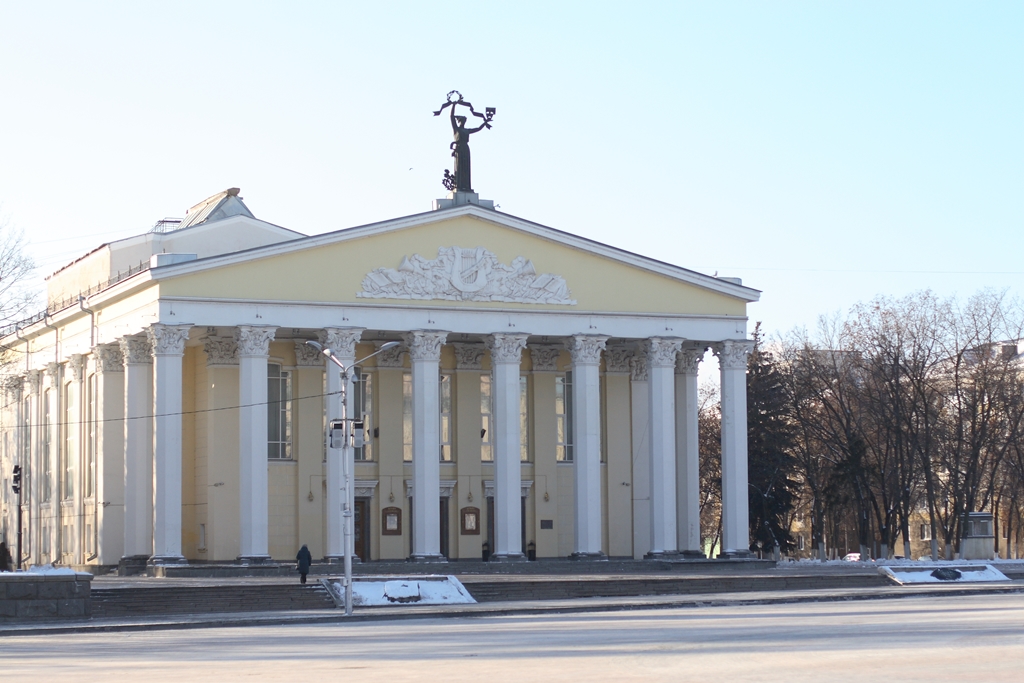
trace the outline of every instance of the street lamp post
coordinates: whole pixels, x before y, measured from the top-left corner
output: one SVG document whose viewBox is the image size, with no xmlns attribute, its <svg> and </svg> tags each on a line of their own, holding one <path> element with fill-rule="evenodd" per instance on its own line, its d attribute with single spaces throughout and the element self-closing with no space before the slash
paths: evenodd
<svg viewBox="0 0 1024 683">
<path fill-rule="evenodd" d="M 353 424 L 355 420 L 349 418 L 347 411 L 347 395 L 350 378 L 349 371 L 360 364 L 384 351 L 399 345 L 398 341 L 386 342 L 377 351 L 354 362 L 348 368 L 337 359 L 332 349 L 312 340 L 304 342 L 319 351 L 340 368 L 341 390 L 340 449 L 342 453 L 342 471 L 344 482 L 344 500 L 342 507 L 344 546 L 343 552 L 344 564 L 345 616 L 352 616 L 352 557 L 354 553 L 354 475 Z M 332 419 L 329 423 L 329 446 L 337 450 L 334 423 Z M 335 514 L 334 510 L 329 510 L 328 515 Z"/>
</svg>

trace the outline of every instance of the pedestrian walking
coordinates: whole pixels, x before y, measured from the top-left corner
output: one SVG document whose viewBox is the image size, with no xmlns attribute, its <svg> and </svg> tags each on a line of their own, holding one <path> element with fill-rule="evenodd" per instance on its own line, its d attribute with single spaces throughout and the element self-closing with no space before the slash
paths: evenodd
<svg viewBox="0 0 1024 683">
<path fill-rule="evenodd" d="M 311 554 L 307 546 L 304 543 L 298 552 L 296 557 L 297 563 L 297 570 L 300 574 L 300 583 L 305 585 L 307 575 L 309 571 L 312 560 Z"/>
</svg>

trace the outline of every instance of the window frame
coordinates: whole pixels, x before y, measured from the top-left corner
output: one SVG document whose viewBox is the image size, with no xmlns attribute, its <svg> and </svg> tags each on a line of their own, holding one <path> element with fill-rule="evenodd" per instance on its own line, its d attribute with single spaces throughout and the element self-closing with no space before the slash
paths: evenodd
<svg viewBox="0 0 1024 683">
<path fill-rule="evenodd" d="M 292 449 L 294 412 L 293 381 L 292 371 L 285 368 L 282 363 L 268 361 L 267 368 L 267 409 L 268 413 L 267 436 L 267 453 L 268 461 L 281 462 L 294 460 Z M 278 375 L 271 375 L 271 368 L 277 368 Z M 276 393 L 271 389 L 276 382 L 278 386 Z M 278 431 L 275 435 L 275 424 Z M 280 437 L 274 440 L 274 436 Z"/>
</svg>

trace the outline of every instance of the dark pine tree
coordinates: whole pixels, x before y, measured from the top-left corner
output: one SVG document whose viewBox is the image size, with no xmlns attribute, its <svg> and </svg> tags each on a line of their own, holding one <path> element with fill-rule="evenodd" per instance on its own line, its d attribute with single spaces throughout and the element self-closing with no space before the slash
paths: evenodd
<svg viewBox="0 0 1024 683">
<path fill-rule="evenodd" d="M 769 553 L 777 542 L 782 552 L 787 553 L 795 549 L 795 542 L 789 530 L 788 518 L 794 507 L 798 488 L 794 476 L 797 469 L 797 462 L 794 455 L 795 433 L 790 414 L 789 388 L 773 354 L 763 348 L 763 337 L 758 323 L 753 333 L 754 349 L 748 360 L 747 388 L 749 525 L 752 551 L 762 549 Z"/>
</svg>

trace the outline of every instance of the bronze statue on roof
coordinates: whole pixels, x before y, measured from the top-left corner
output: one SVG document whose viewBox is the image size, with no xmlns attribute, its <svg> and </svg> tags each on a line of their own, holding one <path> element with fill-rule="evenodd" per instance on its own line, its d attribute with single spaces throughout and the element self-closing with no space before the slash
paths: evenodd
<svg viewBox="0 0 1024 683">
<path fill-rule="evenodd" d="M 442 183 L 449 191 L 473 193 L 471 178 L 471 158 L 469 144 L 469 136 L 485 128 L 491 128 L 491 122 L 496 112 L 496 108 L 490 107 L 486 108 L 483 114 L 476 112 L 471 103 L 464 100 L 462 94 L 454 90 L 448 93 L 446 102 L 436 111 L 432 113 L 436 116 L 440 115 L 446 108 L 450 107 L 450 116 L 454 139 L 450 146 L 455 161 L 453 174 L 446 169 Z M 483 120 L 482 124 L 474 128 L 466 128 L 467 116 L 456 115 L 456 107 L 461 105 L 468 108 L 470 114 Z"/>
</svg>

